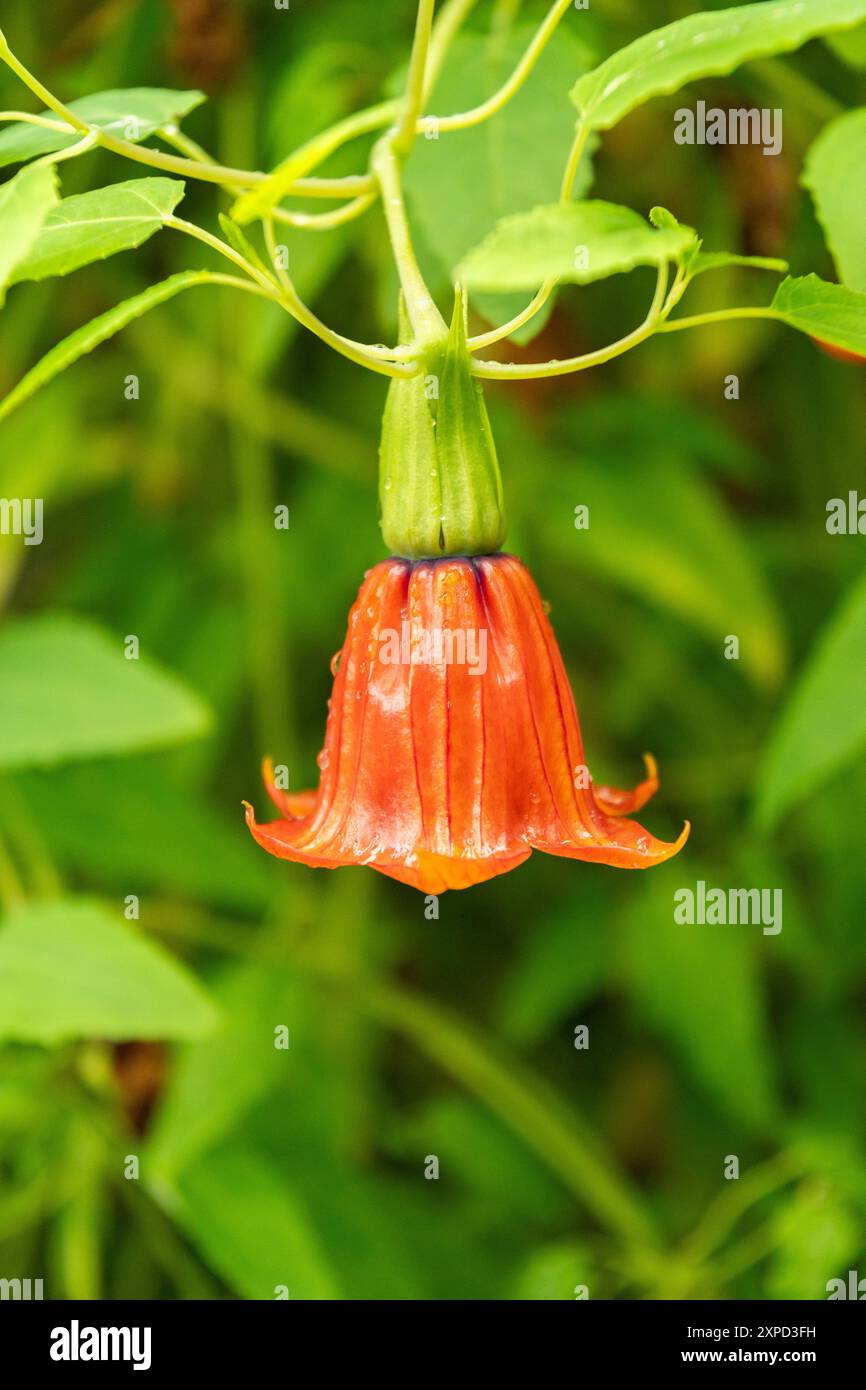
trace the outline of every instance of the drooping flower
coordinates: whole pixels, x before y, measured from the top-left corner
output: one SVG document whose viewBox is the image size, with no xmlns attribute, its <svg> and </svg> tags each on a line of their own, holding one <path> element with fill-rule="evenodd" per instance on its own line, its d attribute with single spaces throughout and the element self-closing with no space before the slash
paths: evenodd
<svg viewBox="0 0 866 1390">
<path fill-rule="evenodd" d="M 247 822 L 258 843 L 275 856 L 317 867 L 367 865 L 430 894 L 471 886 L 514 868 L 534 850 L 626 868 L 646 868 L 671 858 L 686 842 L 689 826 L 673 844 L 660 841 L 627 816 L 641 809 L 659 785 L 653 760 L 647 759 L 647 778 L 632 792 L 593 785 L 587 769 L 576 709 L 558 646 L 535 585 L 522 562 L 507 554 L 415 561 L 393 557 L 369 570 L 352 611 L 333 687 L 318 790 L 294 795 L 279 789 L 266 763 L 266 787 L 282 818 L 262 825 L 248 806 Z"/>
</svg>

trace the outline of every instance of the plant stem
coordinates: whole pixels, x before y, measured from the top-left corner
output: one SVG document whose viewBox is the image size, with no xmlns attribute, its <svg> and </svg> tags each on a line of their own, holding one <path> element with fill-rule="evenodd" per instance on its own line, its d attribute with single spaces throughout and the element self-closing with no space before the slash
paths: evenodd
<svg viewBox="0 0 866 1390">
<path fill-rule="evenodd" d="M 373 191 L 364 193 L 339 208 L 327 213 L 313 214 L 288 210 L 278 207 L 271 209 L 270 216 L 281 223 L 307 230 L 328 230 L 344 225 L 364 214 L 377 200 L 377 192 L 374 187 Z"/>
<path fill-rule="evenodd" d="M 654 1227 L 637 1194 L 632 1191 L 610 1157 L 601 1153 L 576 1116 L 560 1105 L 535 1076 L 523 1071 L 514 1060 L 500 1061 L 482 1040 L 446 1010 L 402 989 L 391 986 L 362 988 L 362 1000 L 379 1020 L 412 1040 L 461 1084 L 472 1091 L 526 1143 L 604 1227 L 631 1244 L 652 1245 L 658 1242 Z"/>
<path fill-rule="evenodd" d="M 770 307 L 739 307 L 690 316 L 661 324 L 657 330 L 662 333 L 668 333 L 716 323 L 741 319 L 755 319 L 780 320 L 780 315 Z"/>
<path fill-rule="evenodd" d="M 435 0 L 419 0 L 415 30 L 406 88 L 400 117 L 391 140 L 393 151 L 398 157 L 405 158 L 410 151 L 415 139 L 418 122 L 424 101 L 428 56 L 430 47 Z"/>
<path fill-rule="evenodd" d="M 374 350 L 336 333 L 319 320 L 300 298 L 288 276 L 280 283 L 270 279 L 225 242 L 196 225 L 170 215 L 165 220 L 166 227 L 183 232 L 195 238 L 232 262 L 247 274 L 260 291 L 276 301 L 305 327 L 346 358 L 386 376 L 412 376 L 415 368 L 410 364 L 393 363 L 377 355 Z"/>
<path fill-rule="evenodd" d="M 400 178 L 399 162 L 389 137 L 385 136 L 375 147 L 372 164 L 382 192 L 383 208 L 408 312 L 416 338 L 419 343 L 428 343 L 443 337 L 448 330 L 432 298 L 419 268 L 412 243 Z"/>
<path fill-rule="evenodd" d="M 478 106 L 463 112 L 445 116 L 424 116 L 421 129 L 432 126 L 441 131 L 461 130 L 483 122 L 499 112 L 520 90 L 536 65 L 538 60 L 561 20 L 572 4 L 572 0 L 554 0 L 553 5 L 508 80 L 490 97 Z"/>
<path fill-rule="evenodd" d="M 25 900 L 24 888 L 16 867 L 2 839 L 0 839 L 0 896 L 4 909 L 8 911 L 22 904 Z"/>
<path fill-rule="evenodd" d="M 67 124 L 82 134 L 87 134 L 90 128 L 67 107 L 56 98 L 20 61 L 11 51 L 1 31 L 0 32 L 0 58 L 41 101 Z"/>
<path fill-rule="evenodd" d="M 17 111 L 0 112 L 0 122 L 26 123 L 45 128 L 61 133 L 72 133 L 65 121 L 56 120 L 40 115 Z"/>
<path fill-rule="evenodd" d="M 668 267 L 665 263 L 659 269 L 654 299 L 646 318 L 638 328 L 615 343 L 591 353 L 569 359 L 539 363 L 523 364 L 473 360 L 473 373 L 481 378 L 493 380 L 532 380 L 564 375 L 601 365 L 625 353 L 641 343 L 658 331 L 668 278 Z"/>
</svg>

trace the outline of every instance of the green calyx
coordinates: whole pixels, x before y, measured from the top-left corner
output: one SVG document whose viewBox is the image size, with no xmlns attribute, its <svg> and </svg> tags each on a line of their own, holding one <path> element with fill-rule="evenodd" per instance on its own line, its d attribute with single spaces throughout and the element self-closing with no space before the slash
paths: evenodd
<svg viewBox="0 0 866 1390">
<path fill-rule="evenodd" d="M 473 377 L 467 345 L 465 301 L 458 286 L 450 332 L 426 348 L 418 375 L 392 380 L 384 412 L 380 456 L 380 501 L 382 534 L 390 551 L 410 559 L 437 558 L 449 555 L 475 555 L 498 551 L 505 535 L 502 489 L 496 451 L 480 383 Z M 401 302 L 401 340 L 409 330 Z"/>
</svg>

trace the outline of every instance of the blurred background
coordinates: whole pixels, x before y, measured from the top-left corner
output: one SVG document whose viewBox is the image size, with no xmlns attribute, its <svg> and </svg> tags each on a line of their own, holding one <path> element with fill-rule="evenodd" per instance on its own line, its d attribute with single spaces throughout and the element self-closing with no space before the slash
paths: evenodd
<svg viewBox="0 0 866 1390">
<path fill-rule="evenodd" d="M 528 563 L 547 602 L 572 682 L 594 777 L 626 786 L 639 780 L 644 749 L 658 756 L 663 788 L 641 819 L 663 839 L 694 822 L 686 852 L 645 877 L 536 855 L 512 875 L 443 899 L 429 920 L 422 895 L 363 869 L 319 874 L 268 859 L 247 836 L 241 798 L 267 817 L 258 764 L 265 753 L 289 767 L 293 788 L 316 785 L 334 652 L 365 569 L 381 557 L 375 470 L 385 381 L 340 360 L 273 306 L 208 287 L 150 313 L 55 381 L 0 428 L 0 496 L 45 498 L 45 543 L 0 536 L 0 681 L 33 692 L 34 740 L 0 743 L 0 865 L 5 901 L 0 960 L 0 1278 L 43 1278 L 45 1298 L 571 1299 L 584 1287 L 592 1298 L 825 1298 L 829 1278 L 866 1277 L 866 995 L 863 537 L 827 534 L 827 501 L 864 489 L 865 374 L 779 326 L 747 321 L 660 338 L 601 370 L 547 382 L 487 389 L 511 518 L 507 546 Z M 200 87 L 210 98 L 183 127 L 225 164 L 268 169 L 318 129 L 398 88 L 415 18 L 410 0 L 295 0 L 287 11 L 260 0 L 54 0 L 50 21 L 27 0 L 3 0 L 1 24 L 14 51 L 63 99 L 126 86 Z M 593 194 L 644 212 L 659 203 L 702 232 L 707 249 L 786 257 L 796 274 L 836 275 L 800 175 L 806 150 L 829 118 L 866 100 L 866 75 L 854 50 L 820 43 L 637 110 L 595 151 Z M 698 8 L 678 0 L 600 0 L 568 16 L 523 93 L 493 125 L 417 144 L 405 180 L 424 268 L 447 310 L 451 270 L 502 214 L 555 200 L 575 121 L 567 93 L 579 73 L 639 33 Z M 0 317 L 0 394 L 66 333 L 147 285 L 183 268 L 218 264 L 207 249 L 171 232 L 61 281 L 15 287 Z M 396 341 L 396 282 L 379 210 L 334 233 L 281 232 L 299 290 L 329 324 L 366 342 Z M 499 86 L 548 6 L 525 0 L 479 0 L 441 78 L 433 110 L 465 110 Z M 642 271 L 562 293 L 532 342 L 503 352 L 535 360 L 576 354 L 615 339 L 644 317 L 653 273 Z M 784 107 L 784 153 L 676 146 L 672 112 L 700 96 L 715 105 Z M 783 928 L 674 924 L 673 893 L 702 879 L 711 887 L 783 889 Z M 689 294 L 689 312 L 770 300 L 774 277 L 737 269 L 702 278 Z M 147 172 L 102 151 L 60 166 L 66 195 Z M 118 670 L 127 637 L 139 638 L 142 708 L 125 709 Z M 180 214 L 217 231 L 220 190 L 191 182 Z M 83 731 L 76 746 L 56 745 L 52 720 L 72 707 Z M 34 109 L 34 99 L 3 69 L 0 107 Z M 363 140 L 324 166 L 337 175 L 365 168 Z M 86 727 L 117 688 L 116 729 Z M 514 309 L 480 301 L 475 331 Z M 290 508 L 289 530 L 273 528 L 276 505 Z"/>
</svg>

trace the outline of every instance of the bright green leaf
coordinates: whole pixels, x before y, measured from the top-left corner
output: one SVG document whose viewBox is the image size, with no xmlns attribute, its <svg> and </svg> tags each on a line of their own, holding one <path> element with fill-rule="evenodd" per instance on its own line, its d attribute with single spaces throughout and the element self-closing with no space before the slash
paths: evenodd
<svg viewBox="0 0 866 1390">
<path fill-rule="evenodd" d="M 212 274 L 207 271 L 187 271 L 181 272 L 117 305 L 81 327 L 50 350 L 18 383 L 0 402 L 0 422 L 4 419 L 62 371 L 148 311 L 188 288 L 212 282 Z"/>
<path fill-rule="evenodd" d="M 192 1163 L 171 1195 L 172 1214 L 199 1249 L 208 1264 L 241 1297 L 257 1300 L 274 1300 L 280 1287 L 287 1288 L 290 1300 L 327 1300 L 339 1297 L 336 1279 L 327 1263 L 305 1208 L 284 1178 L 252 1151 L 237 1145 L 225 1145 Z"/>
<path fill-rule="evenodd" d="M 866 578 L 861 579 L 825 628 L 807 662 L 769 746 L 758 784 L 758 815 L 762 825 L 771 826 L 789 809 L 862 752 L 866 737 Z"/>
<path fill-rule="evenodd" d="M 854 29 L 830 35 L 827 40 L 828 45 L 841 59 L 851 67 L 860 70 L 866 69 L 866 23 Z"/>
<path fill-rule="evenodd" d="M 158 669 L 145 655 L 136 660 L 125 659 L 122 636 L 112 636 L 90 622 L 70 615 L 23 619 L 7 625 L 0 633 L 0 767 L 50 766 L 61 762 L 172 744 L 198 736 L 207 731 L 209 715 L 199 698 L 175 677 Z"/>
<path fill-rule="evenodd" d="M 10 283 L 39 280 L 68 273 L 90 263 L 139 246 L 160 229 L 183 197 L 185 185 L 181 180 L 157 177 L 130 181 L 64 199 L 50 211 L 25 257 L 17 264 Z"/>
<path fill-rule="evenodd" d="M 866 107 L 850 112 L 827 125 L 808 152 L 802 183 L 811 191 L 840 280 L 851 289 L 866 292 Z"/>
<path fill-rule="evenodd" d="M 154 88 L 103 91 L 68 103 L 68 109 L 88 126 L 107 132 L 116 138 L 138 143 L 151 135 L 159 128 L 177 121 L 200 105 L 207 98 L 199 91 L 183 92 Z M 80 132 L 75 131 L 67 135 L 46 128 L 18 122 L 0 131 L 0 167 L 68 148 L 82 138 Z M 46 110 L 40 114 L 57 120 L 55 112 Z"/>
<path fill-rule="evenodd" d="M 658 95 L 672 93 L 699 78 L 730 73 L 743 62 L 766 55 L 792 51 L 812 37 L 855 25 L 866 18 L 866 0 L 764 0 L 755 4 L 693 14 L 647 34 L 616 53 L 577 82 L 570 94 L 581 116 L 593 130 L 609 129 L 636 107 Z"/>
<path fill-rule="evenodd" d="M 503 219 L 488 238 L 465 259 L 456 273 L 470 290 L 529 290 L 550 279 L 568 283 L 585 284 L 644 265 L 657 266 L 684 254 L 697 239 L 693 229 L 672 225 L 657 230 L 630 208 L 599 201 L 544 206 Z"/>
<path fill-rule="evenodd" d="M 853 353 L 866 357 L 866 294 L 824 281 L 815 274 L 800 278 L 788 278 L 779 286 L 772 304 L 772 309 L 780 320 L 820 341 Z"/>
<path fill-rule="evenodd" d="M 0 187 L 0 305 L 2 305 L 5 289 L 28 254 L 52 208 L 57 204 L 57 176 L 53 169 L 43 166 L 23 170 L 15 177 Z"/>
<path fill-rule="evenodd" d="M 216 1013 L 193 976 L 159 947 L 96 904 L 81 899 L 37 903 L 18 909 L 0 924 L 0 1038 L 51 1045 L 79 1037 L 117 1040 L 193 1038 L 207 1032 L 216 1022 Z"/>
</svg>

